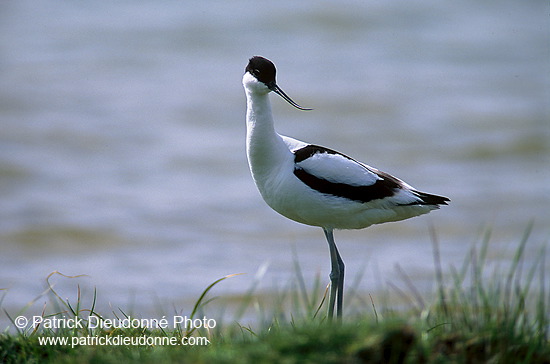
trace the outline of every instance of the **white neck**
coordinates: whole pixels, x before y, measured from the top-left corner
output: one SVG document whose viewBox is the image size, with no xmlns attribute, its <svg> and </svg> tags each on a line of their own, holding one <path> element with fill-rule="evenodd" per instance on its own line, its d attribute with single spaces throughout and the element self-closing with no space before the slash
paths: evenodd
<svg viewBox="0 0 550 364">
<path fill-rule="evenodd" d="M 247 111 L 246 115 L 247 129 L 246 148 L 250 169 L 256 182 L 265 181 L 271 173 L 276 172 L 279 167 L 283 164 L 284 160 L 291 157 L 291 153 L 279 134 L 275 132 L 269 97 L 269 93 L 259 92 L 250 88 L 245 86 L 247 102 Z"/>
</svg>

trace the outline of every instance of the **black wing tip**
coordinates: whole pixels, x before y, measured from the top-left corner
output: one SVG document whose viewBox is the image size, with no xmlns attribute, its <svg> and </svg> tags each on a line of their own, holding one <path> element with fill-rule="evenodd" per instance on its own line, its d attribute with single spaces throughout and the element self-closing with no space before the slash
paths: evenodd
<svg viewBox="0 0 550 364">
<path fill-rule="evenodd" d="M 423 192 L 416 191 L 415 194 L 422 200 L 422 204 L 427 205 L 432 205 L 436 206 L 443 205 L 447 205 L 450 201 L 450 199 L 444 196 L 435 195 Z"/>
</svg>

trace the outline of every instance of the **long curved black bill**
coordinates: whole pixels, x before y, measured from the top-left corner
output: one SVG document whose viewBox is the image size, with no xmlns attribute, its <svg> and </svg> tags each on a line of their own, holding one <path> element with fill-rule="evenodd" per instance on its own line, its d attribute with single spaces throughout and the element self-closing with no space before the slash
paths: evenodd
<svg viewBox="0 0 550 364">
<path fill-rule="evenodd" d="M 295 102 L 281 89 L 274 83 L 270 85 L 269 86 L 270 90 L 271 90 L 280 96 L 286 101 L 293 106 L 298 109 L 307 111 L 314 110 L 310 108 L 305 108 L 299 105 Z"/>
</svg>

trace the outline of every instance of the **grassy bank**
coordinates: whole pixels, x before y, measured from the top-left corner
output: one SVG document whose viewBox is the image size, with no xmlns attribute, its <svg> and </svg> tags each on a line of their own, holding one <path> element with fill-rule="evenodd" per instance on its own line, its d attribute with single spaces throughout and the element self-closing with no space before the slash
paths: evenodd
<svg viewBox="0 0 550 364">
<path fill-rule="evenodd" d="M 121 310 L 108 317 L 96 312 L 96 301 L 83 303 L 78 293 L 73 303 L 60 298 L 52 287 L 51 313 L 44 312 L 41 317 L 45 320 L 39 325 L 23 327 L 17 320 L 24 312 L 13 314 L 3 312 L 11 319 L 12 329 L 0 335 L 0 363 L 54 362 L 59 363 L 181 362 L 198 363 L 470 363 L 550 363 L 550 293 L 547 286 L 545 267 L 545 250 L 541 249 L 538 260 L 528 267 L 522 262 L 528 237 L 528 231 L 518 246 L 514 259 L 506 270 L 488 272 L 486 258 L 489 247 L 488 236 L 478 247 L 473 248 L 461 267 L 444 275 L 440 267 L 437 246 L 434 242 L 436 290 L 433 302 L 420 308 L 396 311 L 373 304 L 361 314 L 345 317 L 341 324 L 326 321 L 326 293 L 318 282 L 308 291 L 297 273 L 298 290 L 277 294 L 267 314 L 253 326 L 242 326 L 237 322 L 246 308 L 254 305 L 254 289 L 250 290 L 236 314 L 236 322 L 219 324 L 205 321 L 211 289 L 222 283 L 226 276 L 207 287 L 185 319 L 174 326 L 173 318 L 169 318 L 164 326 L 162 322 L 143 322 L 141 326 Z M 61 322 L 80 322 L 81 326 L 58 328 Z M 51 341 L 65 339 L 66 343 Z"/>
</svg>

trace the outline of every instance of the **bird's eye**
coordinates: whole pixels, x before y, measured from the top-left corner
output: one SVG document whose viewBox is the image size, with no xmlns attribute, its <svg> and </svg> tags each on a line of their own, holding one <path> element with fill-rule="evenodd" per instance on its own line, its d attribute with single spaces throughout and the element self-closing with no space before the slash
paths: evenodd
<svg viewBox="0 0 550 364">
<path fill-rule="evenodd" d="M 254 75 L 256 76 L 260 74 L 260 70 L 258 69 L 254 69 L 252 70 L 253 74 Z"/>
</svg>

